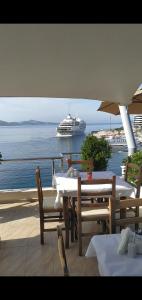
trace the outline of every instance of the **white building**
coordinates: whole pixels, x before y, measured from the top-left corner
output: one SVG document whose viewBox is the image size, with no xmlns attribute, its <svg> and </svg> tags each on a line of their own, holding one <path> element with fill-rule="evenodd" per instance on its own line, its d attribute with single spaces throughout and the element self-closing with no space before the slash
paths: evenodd
<svg viewBox="0 0 142 300">
<path fill-rule="evenodd" d="M 136 128 L 142 127 L 142 115 L 136 115 L 138 116 L 134 116 L 133 127 Z"/>
</svg>

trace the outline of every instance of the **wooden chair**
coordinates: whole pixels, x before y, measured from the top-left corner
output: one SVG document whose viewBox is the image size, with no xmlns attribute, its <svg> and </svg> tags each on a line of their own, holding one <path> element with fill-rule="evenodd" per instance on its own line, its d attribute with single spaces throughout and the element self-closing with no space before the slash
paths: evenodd
<svg viewBox="0 0 142 300">
<path fill-rule="evenodd" d="M 94 167 L 93 165 L 93 161 L 91 160 L 75 160 L 67 159 L 68 167 L 69 168 L 73 165 L 80 165 L 85 166 L 85 170 L 88 171 L 93 171 Z"/>
<path fill-rule="evenodd" d="M 126 216 L 122 219 L 115 219 L 115 206 L 113 202 L 110 205 L 112 220 L 111 226 L 112 226 L 111 230 L 113 234 L 105 235 L 107 234 L 101 235 L 96 235 L 92 237 L 91 241 L 87 250 L 86 256 L 90 257 L 95 256 L 97 257 L 99 272 L 101 276 L 141 276 L 142 274 L 141 269 L 142 271 L 142 262 L 141 255 L 139 255 L 135 258 L 129 258 L 128 253 L 122 255 L 118 254 L 118 247 L 121 240 L 120 233 L 115 233 L 118 226 L 123 228 L 129 226 L 133 224 L 142 223 L 142 216 L 135 217 L 134 215 L 128 217 Z M 120 209 L 126 209 L 130 207 L 136 206 L 138 207 L 142 206 L 142 198 L 136 198 L 134 199 L 130 198 L 120 200 Z M 125 241 L 124 244 L 125 247 Z"/>
<path fill-rule="evenodd" d="M 94 160 L 77 160 L 67 159 L 68 168 L 70 168 L 72 166 L 77 165 L 81 165 L 81 169 L 78 171 L 85 171 L 83 170 L 82 170 L 84 165 L 85 170 L 89 172 L 92 172 L 94 168 L 93 161 Z M 71 197 L 71 199 L 73 211 L 74 219 L 73 217 L 74 222 L 75 234 L 75 239 L 79 238 L 77 236 L 76 224 L 76 220 L 75 205 L 76 197 Z M 86 201 L 88 201 L 92 203 L 94 202 L 93 199 L 93 198 L 88 197 L 88 200 L 86 197 Z"/>
<path fill-rule="evenodd" d="M 44 226 L 46 222 L 58 222 L 58 221 L 63 224 L 63 209 L 61 208 L 55 209 L 54 206 L 55 199 L 49 197 L 47 198 L 43 197 L 43 193 L 41 180 L 40 169 L 38 166 L 36 169 L 36 182 L 38 194 L 39 207 L 40 221 L 40 240 L 41 244 L 44 244 L 44 232 L 51 231 L 55 230 L 56 232 L 57 226 L 54 228 L 45 228 L 45 226 Z"/>
<path fill-rule="evenodd" d="M 69 272 L 67 264 L 66 255 L 65 250 L 63 237 L 62 232 L 62 228 L 59 226 L 57 226 L 58 242 L 58 248 L 59 256 L 61 264 L 63 271 L 64 276 L 69 276 Z"/>
<path fill-rule="evenodd" d="M 129 161 L 126 165 L 126 169 L 124 179 L 126 181 L 132 185 L 135 186 L 136 189 L 135 198 L 139 198 L 140 196 L 140 189 L 142 182 L 142 166 L 138 166 L 138 165 L 134 163 L 129 163 Z M 130 207 L 131 211 L 132 209 L 133 211 L 138 218 L 139 214 L 139 208 L 136 206 L 133 207 L 135 208 Z M 121 217 L 125 216 L 126 212 L 126 209 L 122 209 L 121 212 Z M 126 199 L 126 197 L 121 197 L 120 200 Z M 135 228 L 137 228 L 137 224 L 136 223 Z"/>
<path fill-rule="evenodd" d="M 80 257 L 82 254 L 82 237 L 87 236 L 91 234 L 94 234 L 94 232 L 90 233 L 84 233 L 82 230 L 82 223 L 87 221 L 102 221 L 106 226 L 107 222 L 110 224 L 109 232 L 111 233 L 111 219 L 109 207 L 110 203 L 115 201 L 115 192 L 116 180 L 116 176 L 114 176 L 110 179 L 99 179 L 93 180 L 87 181 L 89 180 L 82 180 L 79 176 L 78 181 L 78 186 L 77 207 L 77 213 L 78 231 L 79 253 Z M 104 185 L 109 184 L 111 187 L 109 192 L 97 192 L 89 191 L 87 188 L 88 185 L 98 185 L 102 184 Z M 104 197 L 108 199 L 108 202 L 100 203 L 92 203 L 86 202 L 86 197 L 92 197 L 96 198 L 100 197 Z M 81 188 L 84 184 L 86 187 L 86 191 Z"/>
<path fill-rule="evenodd" d="M 111 202 L 110 204 L 111 218 L 111 224 L 110 222 L 111 230 L 109 230 L 113 233 L 117 232 L 116 231 L 116 227 L 119 226 L 121 227 L 119 228 L 124 228 L 131 224 L 137 224 L 142 223 L 142 216 L 139 216 L 139 209 L 141 205 L 142 207 L 142 198 L 129 198 L 121 200 L 120 201 L 119 207 L 121 212 L 121 209 L 127 209 L 136 206 L 138 209 L 138 216 L 133 215 L 131 216 L 123 215 L 123 218 L 120 213 L 120 218 L 118 219 L 115 218 L 115 203 Z"/>
</svg>

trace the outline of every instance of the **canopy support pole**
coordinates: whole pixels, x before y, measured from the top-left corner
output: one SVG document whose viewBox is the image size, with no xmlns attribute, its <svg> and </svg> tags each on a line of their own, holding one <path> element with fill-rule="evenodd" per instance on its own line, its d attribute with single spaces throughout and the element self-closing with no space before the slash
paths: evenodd
<svg viewBox="0 0 142 300">
<path fill-rule="evenodd" d="M 127 145 L 128 149 L 128 156 L 132 155 L 137 149 L 136 143 L 134 135 L 132 128 L 130 117 L 128 112 L 127 111 L 126 106 L 119 105 L 119 108 L 121 117 L 124 130 L 126 138 Z"/>
</svg>

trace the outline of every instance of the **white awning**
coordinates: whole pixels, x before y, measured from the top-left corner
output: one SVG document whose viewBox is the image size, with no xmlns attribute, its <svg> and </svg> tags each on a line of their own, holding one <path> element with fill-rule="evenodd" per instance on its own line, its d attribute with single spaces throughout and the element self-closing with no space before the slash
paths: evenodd
<svg viewBox="0 0 142 300">
<path fill-rule="evenodd" d="M 142 80 L 142 24 L 0 24 L 0 97 L 8 96 L 15 97 L 46 97 L 69 98 L 80 98 L 102 100 L 109 99 L 110 102 L 128 103 L 132 97 Z"/>
</svg>

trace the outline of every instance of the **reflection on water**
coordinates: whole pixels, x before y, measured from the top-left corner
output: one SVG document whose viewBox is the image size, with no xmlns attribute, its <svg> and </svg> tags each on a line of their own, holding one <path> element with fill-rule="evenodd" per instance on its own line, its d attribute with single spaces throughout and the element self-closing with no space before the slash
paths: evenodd
<svg viewBox="0 0 142 300">
<path fill-rule="evenodd" d="M 85 135 L 80 135 L 82 136 L 65 137 L 67 138 L 59 137 L 57 139 L 57 149 L 58 149 L 60 153 L 65 152 L 80 152 L 80 148 L 85 138 Z"/>
</svg>

